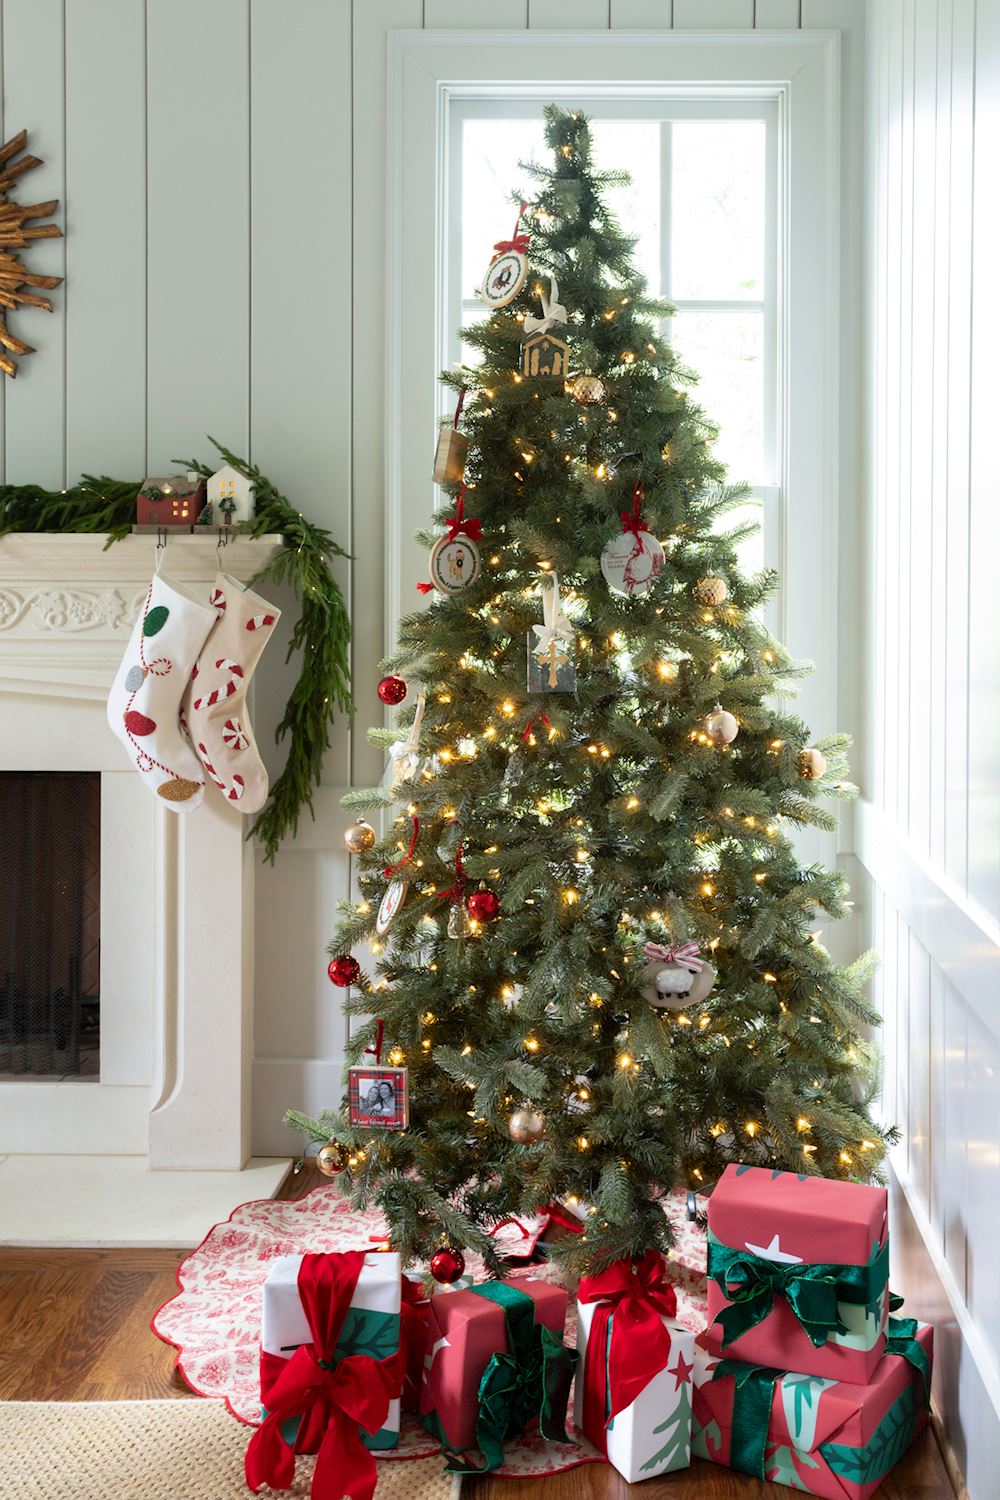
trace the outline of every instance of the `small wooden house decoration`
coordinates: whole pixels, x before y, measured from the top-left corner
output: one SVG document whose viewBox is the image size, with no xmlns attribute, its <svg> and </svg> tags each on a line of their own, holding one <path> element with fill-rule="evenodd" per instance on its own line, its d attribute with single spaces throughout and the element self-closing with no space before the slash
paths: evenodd
<svg viewBox="0 0 1000 1500">
<path fill-rule="evenodd" d="M 522 348 L 522 373 L 527 377 L 565 380 L 569 370 L 569 347 L 566 341 L 551 331 L 539 331 L 530 335 L 524 342 Z"/>
<path fill-rule="evenodd" d="M 252 521 L 254 516 L 254 504 L 251 481 L 235 467 L 227 463 L 207 479 L 207 498 L 211 513 L 211 523 L 217 526 L 236 525 L 244 521 Z"/>
<path fill-rule="evenodd" d="M 137 499 L 136 528 L 158 529 L 164 526 L 191 531 L 203 511 L 206 501 L 205 481 L 193 470 L 184 475 L 174 475 L 160 478 L 148 477 L 144 480 Z"/>
</svg>

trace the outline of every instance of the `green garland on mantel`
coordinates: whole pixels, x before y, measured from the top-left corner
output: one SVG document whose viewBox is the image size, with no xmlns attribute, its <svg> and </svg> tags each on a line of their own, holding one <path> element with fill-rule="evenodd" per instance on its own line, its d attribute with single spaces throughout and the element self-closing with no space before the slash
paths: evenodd
<svg viewBox="0 0 1000 1500">
<path fill-rule="evenodd" d="M 254 539 L 280 533 L 286 546 L 252 578 L 252 585 L 266 578 L 291 587 L 301 607 L 286 659 L 301 651 L 301 668 L 276 731 L 276 741 L 291 737 L 286 764 L 248 835 L 260 841 L 267 860 L 272 863 L 283 839 L 296 834 L 304 806 L 314 816 L 313 799 L 330 741 L 330 730 L 337 712 L 353 715 L 349 663 L 350 621 L 342 592 L 328 569 L 329 558 L 348 555 L 326 530 L 309 522 L 256 466 L 240 459 L 210 436 L 222 459 L 250 479 L 255 502 L 255 519 L 241 533 Z M 141 481 L 126 482 L 84 474 L 78 484 L 58 493 L 35 485 L 0 485 L 0 537 L 13 532 L 108 533 L 106 548 L 130 534 Z M 171 460 L 208 477 L 215 470 L 198 460 Z"/>
</svg>

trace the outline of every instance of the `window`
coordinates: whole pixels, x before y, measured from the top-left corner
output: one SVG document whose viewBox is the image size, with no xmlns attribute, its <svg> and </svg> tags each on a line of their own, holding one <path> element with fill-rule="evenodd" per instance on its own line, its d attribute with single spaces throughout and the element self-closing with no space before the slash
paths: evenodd
<svg viewBox="0 0 1000 1500">
<path fill-rule="evenodd" d="M 746 512 L 765 525 L 742 549 L 744 566 L 757 571 L 776 549 L 777 538 L 764 532 L 776 529 L 779 452 L 777 248 L 779 241 L 777 177 L 777 100 L 583 100 L 573 99 L 592 119 L 596 161 L 604 169 L 628 169 L 632 182 L 607 194 L 623 227 L 636 238 L 636 260 L 653 294 L 674 304 L 676 316 L 664 322 L 662 333 L 700 378 L 693 394 L 720 430 L 716 451 L 734 481 L 748 481 L 754 488 Z M 444 340 L 449 363 L 472 362 L 477 354 L 459 340 L 458 329 L 490 315 L 474 294 L 489 258 L 492 239 L 506 236 L 514 226 L 509 194 L 521 185 L 530 197 L 533 182 L 519 167 L 521 160 L 547 160 L 540 105 L 533 99 L 455 99 L 450 109 L 449 216 L 454 250 L 449 259 Z"/>
</svg>

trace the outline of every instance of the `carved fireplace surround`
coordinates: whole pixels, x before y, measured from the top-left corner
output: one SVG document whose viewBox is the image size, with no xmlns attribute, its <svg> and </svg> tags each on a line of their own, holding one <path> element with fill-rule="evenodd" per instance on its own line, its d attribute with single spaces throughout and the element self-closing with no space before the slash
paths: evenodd
<svg viewBox="0 0 1000 1500">
<path fill-rule="evenodd" d="M 239 1170 L 249 1157 L 253 971 L 253 855 L 245 840 L 246 822 L 209 783 L 203 805 L 187 817 L 174 814 L 150 795 L 106 721 L 105 700 L 154 567 L 155 537 L 131 536 L 104 551 L 104 535 L 20 534 L 0 539 L 0 770 L 98 771 L 101 775 L 101 1039 L 99 1080 L 0 1080 L 0 1153 L 145 1155 L 150 1168 Z M 163 574 L 208 587 L 218 569 L 214 530 L 205 536 L 170 535 Z M 281 545 L 276 536 L 255 542 L 238 538 L 220 551 L 223 570 L 244 581 L 254 575 Z"/>
</svg>

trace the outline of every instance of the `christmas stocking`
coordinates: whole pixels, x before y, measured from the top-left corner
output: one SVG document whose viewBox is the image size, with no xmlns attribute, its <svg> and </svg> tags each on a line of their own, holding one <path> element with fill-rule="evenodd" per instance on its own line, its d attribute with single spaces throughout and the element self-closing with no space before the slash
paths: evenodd
<svg viewBox="0 0 1000 1500">
<path fill-rule="evenodd" d="M 246 710 L 246 694 L 258 660 L 280 617 L 280 611 L 230 576 L 219 573 L 211 598 L 216 618 L 215 627 L 205 643 L 184 696 L 183 715 L 187 730 L 205 770 L 226 797 L 249 815 L 262 809 L 268 794 L 268 777 L 256 746 Z"/>
<path fill-rule="evenodd" d="M 200 804 L 206 787 L 202 767 L 180 730 L 178 715 L 194 662 L 216 620 L 211 606 L 157 573 L 152 581 L 108 699 L 108 720 L 149 787 L 175 812 L 189 812 Z"/>
</svg>

